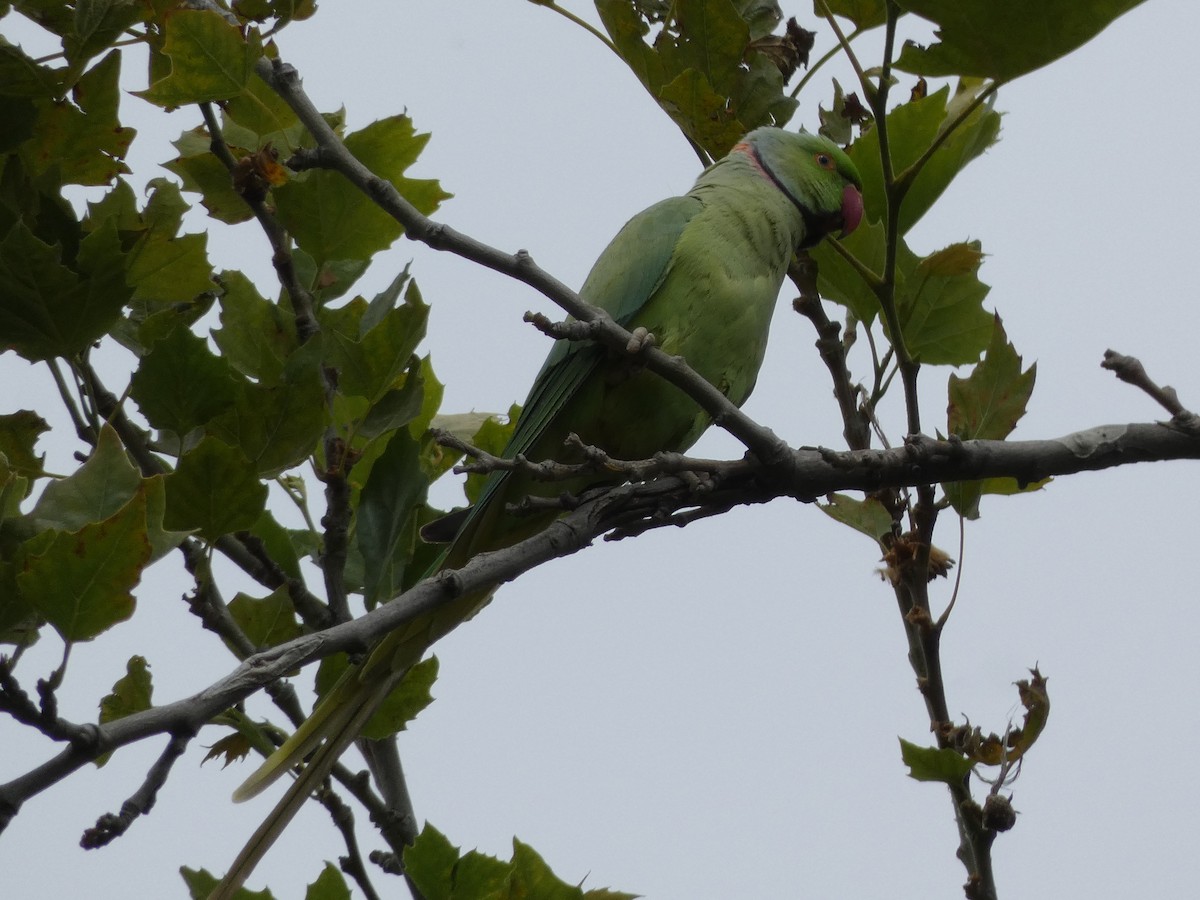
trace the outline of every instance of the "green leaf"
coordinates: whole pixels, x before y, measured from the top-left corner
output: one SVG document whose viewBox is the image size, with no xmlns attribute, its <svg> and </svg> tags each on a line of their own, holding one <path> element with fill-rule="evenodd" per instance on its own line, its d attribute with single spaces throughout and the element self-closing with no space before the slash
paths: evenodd
<svg viewBox="0 0 1200 900">
<path fill-rule="evenodd" d="M 75 532 L 47 531 L 30 541 L 16 577 L 17 588 L 66 641 L 87 641 L 132 616 L 136 604 L 131 590 L 139 582 L 142 569 L 150 559 L 151 548 L 146 529 L 146 497 L 139 491 L 123 508 L 103 521 L 87 525 Z"/>
<path fill-rule="evenodd" d="M 1002 4 L 987 0 L 898 0 L 898 6 L 936 24 L 938 42 L 926 48 L 907 41 L 896 64 L 901 70 L 928 76 L 970 75 L 1008 81 L 1041 67 L 1073 51 L 1097 35 L 1119 16 L 1138 5 L 1143 0 L 1010 0 Z"/>
<path fill-rule="evenodd" d="M 1036 362 L 1022 372 L 1022 359 L 1008 340 L 1000 318 L 997 314 L 993 317 L 991 339 L 983 359 L 966 379 L 952 374 L 949 379 L 948 427 L 951 433 L 964 440 L 973 439 L 1001 440 L 1008 436 L 1024 414 L 1036 380 Z"/>
<path fill-rule="evenodd" d="M 114 50 L 81 77 L 73 90 L 74 104 L 64 100 L 39 102 L 39 115 L 32 139 L 21 147 L 21 155 L 31 174 L 42 175 L 53 171 L 57 182 L 63 184 L 98 185 L 107 184 L 118 175 L 130 172 L 123 159 L 137 131 L 121 126 L 117 118 L 120 96 L 119 89 L 120 51 Z"/>
<path fill-rule="evenodd" d="M 486 898 L 500 900 L 519 897 L 523 900 L 635 900 L 636 895 L 601 889 L 585 891 L 579 886 L 565 883 L 555 875 L 536 851 L 518 840 L 513 840 L 513 856 L 511 864 L 474 851 L 464 854 L 433 826 L 427 823 L 416 840 L 404 853 L 405 870 L 425 900 L 454 900 L 458 898 Z"/>
<path fill-rule="evenodd" d="M 475 447 L 497 456 L 501 456 L 515 428 L 521 408 L 514 404 L 508 412 L 506 421 L 502 422 L 496 417 L 490 417 L 482 423 L 469 442 Z M 472 505 L 478 501 L 489 476 L 478 473 L 470 473 L 463 487 L 468 501 Z"/>
<path fill-rule="evenodd" d="M 147 525 L 148 537 L 151 544 L 151 562 L 158 560 L 180 545 L 189 533 L 185 531 L 170 531 L 163 526 L 166 510 L 165 475 L 156 475 L 143 480 L 141 489 L 146 496 L 147 508 Z"/>
<path fill-rule="evenodd" d="M 923 363 L 958 365 L 975 362 L 986 346 L 992 331 L 992 316 L 981 306 L 990 288 L 976 276 L 983 257 L 978 241 L 952 245 L 919 261 L 900 286 L 896 296 L 897 309 L 906 346 L 913 358 Z"/>
<path fill-rule="evenodd" d="M 727 98 L 717 93 L 703 74 L 694 69 L 687 69 L 658 90 L 657 99 L 690 138 L 716 158 L 723 156 L 747 131 L 740 120 L 730 117 L 727 112 Z"/>
<path fill-rule="evenodd" d="M 421 413 L 424 397 L 424 382 L 419 361 L 414 360 L 401 382 L 399 388 L 388 391 L 362 416 L 357 428 L 357 434 L 368 439 L 374 438 L 410 424 Z"/>
<path fill-rule="evenodd" d="M 957 752 L 948 748 L 921 747 L 900 738 L 902 760 L 909 768 L 909 777 L 919 781 L 932 781 L 950 784 L 961 784 L 970 773 L 972 762 Z"/>
<path fill-rule="evenodd" d="M 152 346 L 149 353 L 142 357 L 130 383 L 132 397 L 147 420 L 156 428 L 172 431 L 181 438 L 226 410 L 234 402 L 240 382 L 225 359 L 212 353 L 204 340 L 181 324 Z"/>
<path fill-rule="evenodd" d="M 270 143 L 283 154 L 289 154 L 300 148 L 305 132 L 296 115 L 282 98 L 255 73 L 246 85 L 246 89 L 227 103 L 223 110 L 225 118 L 223 133 L 227 143 L 255 152 Z"/>
<path fill-rule="evenodd" d="M 37 63 L 18 46 L 5 42 L 0 44 L 0 96 L 25 98 L 42 97 L 50 98 L 60 94 L 60 70 L 55 70 Z"/>
<path fill-rule="evenodd" d="M 376 740 L 390 737 L 402 730 L 433 702 L 431 689 L 437 678 L 439 665 L 436 657 L 430 657 L 411 667 L 397 687 L 392 690 L 376 710 L 361 732 L 361 736 Z M 332 688 L 348 669 L 348 660 L 345 654 L 336 654 L 323 660 L 318 668 L 316 678 L 316 689 L 319 696 L 323 696 Z"/>
<path fill-rule="evenodd" d="M 983 359 L 966 379 L 951 374 L 948 385 L 948 429 L 958 438 L 1002 440 L 1009 435 L 1024 414 L 1036 380 L 1036 363 L 1021 371 L 1022 360 L 1008 340 L 998 314 L 994 319 L 991 340 Z M 984 493 L 1011 494 L 1040 489 L 1049 479 L 1024 486 L 1011 478 L 995 478 L 982 481 L 950 483 L 943 486 L 947 497 L 958 512 L 968 519 L 978 519 L 980 498 Z"/>
<path fill-rule="evenodd" d="M 262 54 L 261 42 L 256 31 L 250 29 L 245 38 L 238 28 L 230 24 L 216 11 L 183 9 L 172 13 L 166 20 L 165 40 L 161 51 L 170 61 L 169 74 L 155 81 L 147 90 L 137 93 L 145 99 L 162 107 L 173 108 L 187 104 L 225 100 L 235 97 L 245 89 L 253 73 L 254 64 Z"/>
<path fill-rule="evenodd" d="M 198 295 L 213 291 L 212 269 L 206 254 L 207 236 L 203 234 L 187 234 L 174 237 L 148 231 L 129 252 L 128 282 L 134 289 L 133 300 L 153 303 L 158 306 L 191 301 Z"/>
<path fill-rule="evenodd" d="M 63 531 L 74 531 L 88 524 L 100 522 L 112 516 L 134 497 L 142 483 L 140 473 L 130 462 L 119 438 L 111 426 L 104 424 L 97 438 L 96 446 L 87 460 L 68 477 L 49 482 L 31 513 L 41 528 L 51 528 Z"/>
<path fill-rule="evenodd" d="M 125 675 L 113 684 L 112 691 L 100 700 L 99 724 L 104 724 L 151 708 L 153 687 L 148 663 L 144 657 L 135 655 L 128 660 Z M 99 757 L 94 761 L 97 767 L 103 766 L 111 756 L 111 751 Z"/>
<path fill-rule="evenodd" d="M 305 900 L 350 900 L 351 894 L 344 878 L 339 870 L 327 861 L 321 873 L 315 881 L 308 885 L 305 896 Z"/>
<path fill-rule="evenodd" d="M 973 110 L 931 156 L 909 188 L 901 205 L 898 224 L 901 235 L 906 234 L 932 206 L 962 169 L 999 139 L 1000 116 L 993 108 L 994 97 Z M 977 82 L 964 81 L 952 99 L 947 86 L 921 99 L 899 105 L 888 114 L 887 123 L 893 171 L 899 176 L 920 159 L 983 86 Z M 877 128 L 868 128 L 848 151 L 863 179 L 864 217 L 870 221 L 884 221 L 886 196 L 883 179 Z"/>
<path fill-rule="evenodd" d="M 228 169 L 209 149 L 207 133 L 202 126 L 184 134 L 173 143 L 180 153 L 177 158 L 163 164 L 165 168 L 177 175 L 183 182 L 183 189 L 200 195 L 201 202 L 212 218 L 230 224 L 247 221 L 253 217 L 253 211 L 234 187 L 232 177 Z"/>
<path fill-rule="evenodd" d="M 818 265 L 818 290 L 823 297 L 847 307 L 857 320 L 869 324 L 880 315 L 880 302 L 873 290 L 848 261 L 833 248 L 830 241 L 824 241 L 807 252 Z M 863 266 L 880 277 L 885 265 L 886 237 L 884 227 L 877 221 L 864 222 L 849 236 L 840 240 L 841 246 Z M 897 256 L 897 268 L 901 271 L 915 264 L 915 256 L 900 238 Z"/>
<path fill-rule="evenodd" d="M 301 347 L 289 358 L 280 381 L 275 384 L 243 384 L 233 407 L 208 425 L 209 431 L 244 452 L 261 474 L 274 474 L 299 463 L 314 451 L 325 427 L 325 395 L 319 369 L 320 341 L 314 338 Z"/>
<path fill-rule="evenodd" d="M 45 621 L 37 612 L 31 601 L 18 590 L 16 579 L 16 568 L 13 563 L 0 560 L 0 644 L 9 644 L 17 646 L 29 646 L 37 641 L 39 628 Z"/>
<path fill-rule="evenodd" d="M 814 17 L 824 17 L 826 7 L 835 15 L 848 19 L 855 25 L 856 29 L 863 30 L 879 26 L 886 22 L 887 12 L 885 0 L 825 0 L 818 2 L 814 0 L 813 9 Z"/>
<path fill-rule="evenodd" d="M 415 350 L 424 337 L 429 309 L 412 283 L 409 288 L 403 305 L 382 313 L 374 325 L 363 315 L 369 311 L 366 303 L 360 297 L 338 310 L 322 310 L 321 322 L 326 338 L 329 364 L 339 370 L 339 387 L 346 395 L 362 397 L 373 403 L 398 385 L 398 379 L 408 366 Z"/>
<path fill-rule="evenodd" d="M 726 0 L 679 0 L 669 6 L 630 0 L 597 0 L 596 6 L 615 47 L 637 77 L 688 138 L 714 158 L 723 156 L 746 131 L 763 124 L 786 125 L 797 103 L 783 92 L 783 77 L 778 66 L 753 44 L 767 35 L 766 26 L 778 24 L 782 17 L 776 4 L 733 2 Z M 644 41 L 653 30 L 656 34 L 652 46 Z"/>
<path fill-rule="evenodd" d="M 207 900 L 219 883 L 219 879 L 204 869 L 194 870 L 182 865 L 179 871 L 187 887 L 191 900 Z M 260 891 L 251 891 L 243 887 L 235 893 L 236 900 L 274 900 L 273 894 L 267 889 Z"/>
<path fill-rule="evenodd" d="M 300 560 L 288 530 L 282 527 L 269 510 L 265 510 L 258 520 L 249 530 L 252 535 L 263 542 L 267 556 L 290 578 L 301 578 Z"/>
<path fill-rule="evenodd" d="M 411 560 L 417 539 L 417 513 L 424 499 L 429 482 L 420 465 L 419 446 L 405 428 L 393 433 L 383 454 L 374 462 L 360 495 L 356 512 L 356 541 L 368 574 L 365 592 L 368 608 L 391 598 L 402 583 L 407 564 Z"/>
<path fill-rule="evenodd" d="M 426 822 L 415 842 L 404 850 L 403 856 L 405 871 L 426 900 L 452 900 L 454 872 L 461 852 L 435 827 Z"/>
<path fill-rule="evenodd" d="M 229 364 L 245 375 L 267 383 L 277 383 L 282 376 L 287 360 L 298 348 L 294 317 L 280 306 L 263 298 L 245 275 L 236 271 L 225 271 L 218 278 L 223 290 L 219 298 L 221 327 L 211 334 Z"/>
<path fill-rule="evenodd" d="M 892 516 L 878 499 L 870 498 L 860 500 L 838 493 L 828 495 L 826 503 L 818 503 L 818 507 L 832 518 L 878 541 L 885 536 L 892 533 L 893 527 Z"/>
<path fill-rule="evenodd" d="M 118 177 L 110 190 L 106 192 L 99 201 L 89 201 L 87 205 L 88 210 L 85 228 L 89 232 L 97 230 L 102 224 L 111 219 L 119 232 L 141 232 L 145 227 L 137 209 L 135 192 L 125 179 Z"/>
<path fill-rule="evenodd" d="M 320 267 L 334 260 L 368 260 L 377 252 L 386 248 L 403 233 L 402 226 L 338 173 L 330 171 L 311 171 L 272 191 L 279 218 L 303 250 L 310 254 Z M 451 196 L 443 191 L 437 181 L 409 179 L 402 174 L 417 158 L 429 139 L 429 134 L 417 134 L 408 116 L 400 115 L 378 121 L 346 137 L 346 148 L 375 174 L 390 181 L 403 197 L 422 213 L 428 215 Z"/>
<path fill-rule="evenodd" d="M 0 350 L 11 349 L 32 362 L 57 357 L 71 357 L 111 330 L 131 292 L 124 279 L 124 258 L 116 230 L 111 220 L 82 240 L 73 268 L 63 264 L 61 247 L 46 245 L 19 221 L 0 242 L 0 340 Z"/>
<path fill-rule="evenodd" d="M 24 476 L 30 480 L 43 477 L 45 472 L 43 467 L 45 456 L 36 454 L 34 450 L 39 435 L 49 430 L 50 426 L 35 412 L 28 410 L 18 410 L 17 412 L 0 416 L 0 453 L 5 457 L 7 466 L 10 471 Z"/>
<path fill-rule="evenodd" d="M 197 531 L 209 542 L 225 534 L 251 528 L 261 515 L 267 495 L 267 487 L 260 481 L 254 468 L 241 450 L 210 435 L 181 458 L 175 471 L 166 476 L 166 506 L 165 524 L 175 530 Z"/>
<path fill-rule="evenodd" d="M 294 608 L 286 586 L 281 586 L 264 598 L 256 598 L 240 592 L 227 604 L 230 614 L 252 643 L 259 648 L 271 647 L 298 637 L 301 632 Z"/>
<path fill-rule="evenodd" d="M 109 48 L 124 32 L 131 25 L 141 18 L 140 4 L 133 0 L 77 0 L 75 7 L 74 25 L 73 32 L 65 36 L 63 44 L 67 59 L 72 68 L 79 68 L 89 59 Z"/>
</svg>

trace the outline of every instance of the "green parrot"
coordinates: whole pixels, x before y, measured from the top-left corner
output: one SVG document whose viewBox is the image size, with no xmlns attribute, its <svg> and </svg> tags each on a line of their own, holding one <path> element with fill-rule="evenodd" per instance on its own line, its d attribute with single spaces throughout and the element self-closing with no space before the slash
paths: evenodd
<svg viewBox="0 0 1200 900">
<path fill-rule="evenodd" d="M 602 253 L 581 288 L 579 295 L 628 329 L 646 328 L 666 353 L 679 356 L 738 406 L 749 397 L 762 362 L 775 303 L 795 250 L 813 246 L 832 231 L 851 232 L 862 218 L 861 180 L 851 160 L 835 144 L 819 136 L 765 127 L 750 132 L 728 155 L 703 172 L 687 195 L 661 201 L 632 218 Z M 711 422 L 694 400 L 662 378 L 596 343 L 559 341 L 554 345 L 530 391 L 504 455 L 572 462 L 562 443 L 569 432 L 621 459 L 644 459 L 664 450 L 682 451 L 691 446 Z M 360 665 L 351 668 L 320 701 L 309 718 L 234 794 L 235 801 L 251 798 L 312 753 L 304 769 L 246 846 L 210 900 L 228 900 L 389 693 L 435 641 L 480 610 L 492 596 L 490 591 L 464 596 L 387 634 Z M 488 479 L 477 504 L 449 519 L 458 529 L 437 568 L 457 568 L 481 551 L 504 548 L 544 528 L 555 516 L 516 516 L 505 507 L 529 495 L 553 496 L 604 482 L 602 474 L 570 483 L 540 483 L 520 474 L 497 472 Z"/>
</svg>

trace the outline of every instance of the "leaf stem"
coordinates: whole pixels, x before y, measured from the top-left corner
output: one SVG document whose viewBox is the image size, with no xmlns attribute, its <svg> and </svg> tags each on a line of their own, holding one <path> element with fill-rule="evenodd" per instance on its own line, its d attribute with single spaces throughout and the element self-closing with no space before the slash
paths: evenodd
<svg viewBox="0 0 1200 900">
<path fill-rule="evenodd" d="M 613 42 L 605 35 L 592 25 L 577 15 L 562 7 L 552 0 L 529 0 L 535 5 L 547 8 L 557 13 L 586 31 L 606 46 L 620 58 L 620 52 Z"/>
</svg>

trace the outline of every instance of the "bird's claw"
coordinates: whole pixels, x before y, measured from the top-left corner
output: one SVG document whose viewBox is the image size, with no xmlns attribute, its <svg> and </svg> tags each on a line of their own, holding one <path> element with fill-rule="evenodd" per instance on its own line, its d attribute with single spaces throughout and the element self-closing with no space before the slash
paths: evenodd
<svg viewBox="0 0 1200 900">
<path fill-rule="evenodd" d="M 631 337 L 626 346 L 626 352 L 630 355 L 637 355 L 647 348 L 655 346 L 657 342 L 655 336 L 646 327 L 640 326 L 633 330 Z"/>
</svg>

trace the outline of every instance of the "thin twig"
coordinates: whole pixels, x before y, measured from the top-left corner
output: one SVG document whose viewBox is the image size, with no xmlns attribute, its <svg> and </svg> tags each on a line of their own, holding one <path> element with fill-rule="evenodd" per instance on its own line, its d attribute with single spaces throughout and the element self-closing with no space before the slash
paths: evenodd
<svg viewBox="0 0 1200 900">
<path fill-rule="evenodd" d="M 167 780 L 174 764 L 183 754 L 194 735 L 189 733 L 172 734 L 165 748 L 148 772 L 142 784 L 122 805 L 119 814 L 105 813 L 99 817 L 95 825 L 83 833 L 80 844 L 83 849 L 95 849 L 105 846 L 125 833 L 135 820 L 152 809 L 157 799 L 158 793 Z"/>
</svg>

